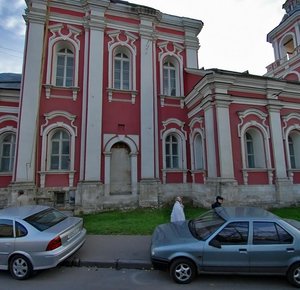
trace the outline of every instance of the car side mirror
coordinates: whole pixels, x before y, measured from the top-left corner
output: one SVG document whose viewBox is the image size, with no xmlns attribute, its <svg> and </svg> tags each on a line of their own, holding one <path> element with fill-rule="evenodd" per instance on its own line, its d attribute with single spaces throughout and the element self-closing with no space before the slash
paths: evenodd
<svg viewBox="0 0 300 290">
<path fill-rule="evenodd" d="M 212 239 L 209 243 L 210 246 L 218 248 L 221 248 L 221 244 L 218 240 L 214 239 Z"/>
</svg>

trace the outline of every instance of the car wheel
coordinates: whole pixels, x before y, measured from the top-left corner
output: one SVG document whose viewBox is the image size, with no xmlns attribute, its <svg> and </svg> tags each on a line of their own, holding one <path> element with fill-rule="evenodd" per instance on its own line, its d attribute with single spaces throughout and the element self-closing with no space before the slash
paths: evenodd
<svg viewBox="0 0 300 290">
<path fill-rule="evenodd" d="M 295 263 L 297 264 L 293 264 L 289 269 L 287 273 L 287 277 L 289 282 L 293 285 L 300 288 L 300 263 Z"/>
<path fill-rule="evenodd" d="M 196 274 L 196 268 L 194 262 L 189 259 L 184 258 L 180 258 L 173 261 L 170 267 L 170 274 L 173 279 L 176 283 L 183 284 L 187 284 L 191 282 L 194 278 Z"/>
<path fill-rule="evenodd" d="M 33 268 L 31 263 L 29 260 L 29 259 L 22 255 L 16 255 L 12 257 L 9 264 L 9 269 L 11 276 L 15 279 L 20 280 L 24 280 L 30 277 L 33 271 Z"/>
</svg>

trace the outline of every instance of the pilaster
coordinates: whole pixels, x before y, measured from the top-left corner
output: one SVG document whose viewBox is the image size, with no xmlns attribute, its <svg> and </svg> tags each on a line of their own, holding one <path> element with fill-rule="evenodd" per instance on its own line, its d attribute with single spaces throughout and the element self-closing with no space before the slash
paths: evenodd
<svg viewBox="0 0 300 290">
<path fill-rule="evenodd" d="M 87 14 L 86 18 L 87 20 L 86 24 L 89 29 L 88 66 L 87 72 L 88 76 L 87 81 L 87 91 L 86 95 L 87 99 L 86 106 L 87 111 L 86 116 L 86 124 L 85 163 L 85 170 L 84 181 L 96 181 L 100 179 L 101 175 L 101 162 L 102 150 L 101 146 L 102 142 L 102 112 L 103 90 L 103 61 L 104 39 L 105 18 L 104 14 L 107 7 L 103 6 L 97 5 L 97 1 L 88 0 L 86 8 Z"/>
<path fill-rule="evenodd" d="M 273 100 L 273 104 L 269 104 L 268 106 L 270 122 L 271 137 L 273 146 L 274 165 L 275 169 L 276 179 L 287 179 L 287 173 L 285 160 L 284 143 L 283 144 L 282 128 L 280 114 L 281 104 L 276 104 Z"/>
<path fill-rule="evenodd" d="M 26 37 L 27 41 L 26 42 L 24 60 L 25 63 L 30 64 L 25 66 L 22 75 L 22 80 L 23 86 L 21 94 L 21 102 L 22 106 L 20 110 L 19 119 L 18 123 L 19 123 L 16 146 L 17 150 L 14 177 L 13 179 L 17 182 L 25 182 L 34 183 L 35 181 L 36 144 L 37 128 L 39 113 L 39 106 L 43 71 L 42 69 L 44 53 L 44 34 L 47 16 L 47 1 L 39 0 L 26 1 L 28 6 L 27 8 L 25 18 L 27 26 Z"/>
</svg>

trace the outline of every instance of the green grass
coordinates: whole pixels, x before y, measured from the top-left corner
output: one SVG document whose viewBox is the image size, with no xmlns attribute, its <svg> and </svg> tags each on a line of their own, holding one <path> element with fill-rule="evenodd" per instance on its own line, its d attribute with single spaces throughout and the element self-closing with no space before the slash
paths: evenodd
<svg viewBox="0 0 300 290">
<path fill-rule="evenodd" d="M 169 222 L 171 212 L 171 208 L 161 208 L 157 209 L 139 209 L 124 211 L 111 211 L 94 214 L 83 215 L 84 223 L 86 229 L 87 229 L 88 234 L 111 235 L 109 234 L 120 235 L 151 235 L 155 227 L 160 224 Z M 300 207 L 292 207 L 290 208 L 271 209 L 272 212 L 280 217 L 300 220 Z M 207 210 L 207 209 L 186 206 L 185 211 L 186 219 L 195 218 Z"/>
</svg>

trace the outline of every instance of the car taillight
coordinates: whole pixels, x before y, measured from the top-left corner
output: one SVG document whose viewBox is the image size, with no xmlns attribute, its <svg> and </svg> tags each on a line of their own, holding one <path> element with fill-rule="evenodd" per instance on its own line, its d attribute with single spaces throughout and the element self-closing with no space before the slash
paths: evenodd
<svg viewBox="0 0 300 290">
<path fill-rule="evenodd" d="M 56 237 L 50 241 L 46 249 L 46 251 L 50 251 L 55 249 L 61 246 L 62 245 L 61 238 L 58 236 Z"/>
</svg>

